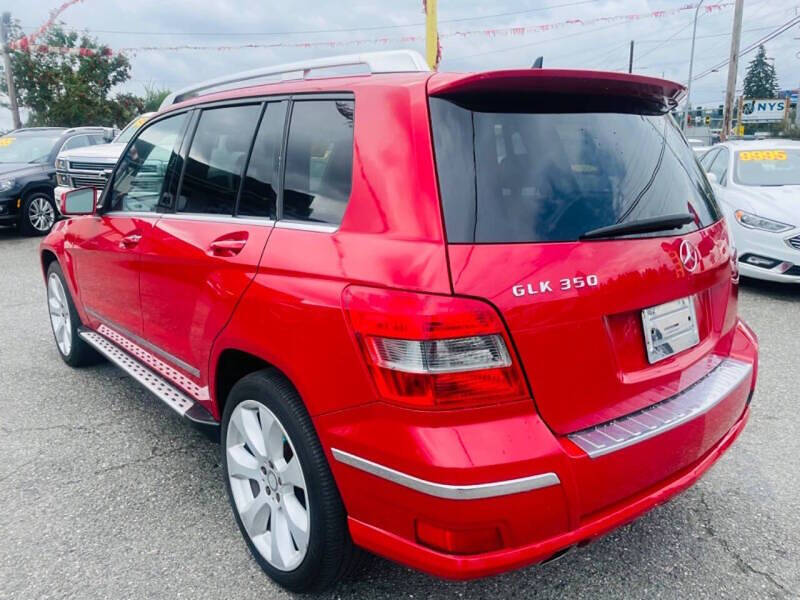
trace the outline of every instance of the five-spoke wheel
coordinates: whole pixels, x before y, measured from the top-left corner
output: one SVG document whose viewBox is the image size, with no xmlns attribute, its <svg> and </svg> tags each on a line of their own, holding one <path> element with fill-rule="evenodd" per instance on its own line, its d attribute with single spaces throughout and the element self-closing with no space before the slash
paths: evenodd
<svg viewBox="0 0 800 600">
<path fill-rule="evenodd" d="M 269 408 L 253 400 L 245 400 L 236 406 L 229 421 L 226 439 L 226 453 L 229 482 L 237 511 L 252 542 L 264 558 L 276 569 L 287 571 L 296 568 L 305 556 L 308 548 L 310 520 L 306 481 L 294 446 L 285 429 Z"/>
</svg>

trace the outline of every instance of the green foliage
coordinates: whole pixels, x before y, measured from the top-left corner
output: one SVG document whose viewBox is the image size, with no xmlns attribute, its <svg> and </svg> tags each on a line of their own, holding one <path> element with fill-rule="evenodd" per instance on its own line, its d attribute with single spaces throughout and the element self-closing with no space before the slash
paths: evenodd
<svg viewBox="0 0 800 600">
<path fill-rule="evenodd" d="M 60 26 L 55 26 L 37 40 L 38 44 L 70 48 L 90 48 L 98 53 L 93 56 L 80 56 L 45 53 L 16 51 L 12 53 L 12 67 L 20 106 L 30 111 L 26 124 L 32 126 L 80 126 L 84 125 L 121 126 L 143 111 L 144 104 L 142 99 L 130 94 L 118 94 L 111 98 L 111 91 L 113 87 L 126 81 L 130 76 L 130 64 L 126 56 L 118 55 L 102 56 L 104 46 L 88 36 L 66 31 Z M 13 23 L 11 38 L 16 39 L 23 35 L 17 23 Z M 3 78 L 0 88 L 6 93 L 5 81 Z"/>
<path fill-rule="evenodd" d="M 777 74 L 774 65 L 769 62 L 764 46 L 760 45 L 755 57 L 749 64 L 744 81 L 744 96 L 747 98 L 776 98 L 779 90 Z"/>
<path fill-rule="evenodd" d="M 145 93 L 142 99 L 144 112 L 154 112 L 158 110 L 162 102 L 172 91 L 168 89 L 158 88 L 151 84 L 145 84 L 144 89 Z"/>
</svg>

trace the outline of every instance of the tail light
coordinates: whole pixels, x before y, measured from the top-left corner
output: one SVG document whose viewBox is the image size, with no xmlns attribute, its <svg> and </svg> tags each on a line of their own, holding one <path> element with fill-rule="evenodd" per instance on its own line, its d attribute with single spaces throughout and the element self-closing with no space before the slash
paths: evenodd
<svg viewBox="0 0 800 600">
<path fill-rule="evenodd" d="M 343 292 L 343 305 L 379 393 L 385 400 L 421 408 L 452 408 L 499 403 L 529 397 L 518 363 L 513 360 L 505 327 L 491 306 L 479 300 L 354 286 L 350 286 Z"/>
</svg>

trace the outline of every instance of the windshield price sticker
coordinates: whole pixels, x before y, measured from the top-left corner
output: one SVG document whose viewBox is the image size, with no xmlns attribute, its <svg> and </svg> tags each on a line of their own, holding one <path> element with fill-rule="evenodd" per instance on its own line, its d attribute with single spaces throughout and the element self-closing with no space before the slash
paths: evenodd
<svg viewBox="0 0 800 600">
<path fill-rule="evenodd" d="M 781 150 L 761 150 L 757 151 L 743 151 L 739 153 L 739 159 L 742 161 L 783 161 L 787 160 L 787 155 L 785 151 Z"/>
<path fill-rule="evenodd" d="M 0 147 L 5 147 L 9 146 L 13 143 L 16 138 L 12 137 L 2 137 L 4 138 L 0 138 Z"/>
</svg>

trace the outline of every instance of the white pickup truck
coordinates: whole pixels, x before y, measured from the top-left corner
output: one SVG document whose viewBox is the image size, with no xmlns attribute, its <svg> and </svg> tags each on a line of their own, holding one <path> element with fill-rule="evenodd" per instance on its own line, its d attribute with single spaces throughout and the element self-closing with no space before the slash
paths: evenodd
<svg viewBox="0 0 800 600">
<path fill-rule="evenodd" d="M 62 194 L 72 189 L 89 186 L 101 189 L 105 186 L 107 175 L 114 167 L 129 141 L 140 127 L 157 113 L 149 112 L 141 115 L 131 121 L 110 143 L 83 147 L 60 152 L 56 160 L 56 168 L 57 186 L 54 191 L 56 206 L 60 208 Z"/>
</svg>

